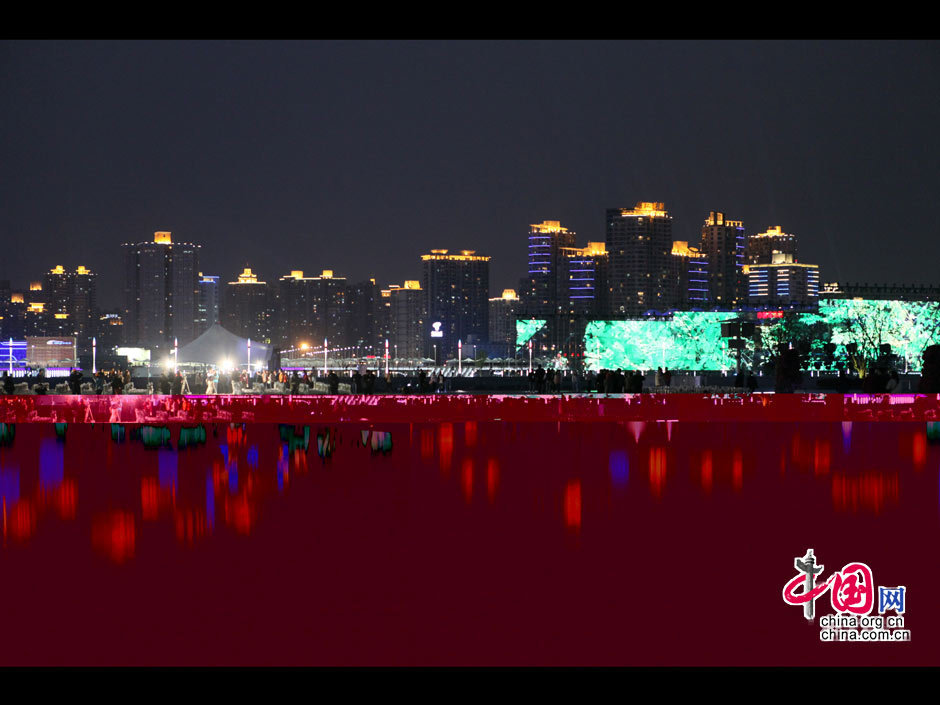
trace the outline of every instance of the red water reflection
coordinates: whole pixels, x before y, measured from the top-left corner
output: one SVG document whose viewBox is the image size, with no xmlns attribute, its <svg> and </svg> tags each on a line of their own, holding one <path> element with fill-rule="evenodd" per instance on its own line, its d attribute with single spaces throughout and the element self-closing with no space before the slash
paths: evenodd
<svg viewBox="0 0 940 705">
<path fill-rule="evenodd" d="M 940 568 L 920 553 L 940 528 L 940 445 L 928 442 L 921 422 L 729 423 L 590 423 L 477 423 L 473 425 L 340 423 L 327 425 L 207 424 L 201 441 L 183 444 L 179 425 L 144 433 L 138 426 L 70 425 L 62 442 L 49 424 L 18 424 L 14 442 L 0 449 L 0 502 L 3 514 L 1 601 L 19 606 L 5 620 L 0 663 L 393 664 L 936 664 L 929 634 L 940 626 L 940 611 L 910 596 L 910 644 L 826 645 L 779 596 L 797 557 L 813 546 L 822 563 L 868 562 L 878 584 L 926 588 L 940 577 Z M 748 581 L 736 599 L 734 620 L 722 611 L 729 556 Z M 125 634 L 126 614 L 148 604 L 135 635 Z M 654 582 L 657 604 L 638 610 L 648 599 Z M 62 574 L 82 577 L 63 586 Z"/>
</svg>

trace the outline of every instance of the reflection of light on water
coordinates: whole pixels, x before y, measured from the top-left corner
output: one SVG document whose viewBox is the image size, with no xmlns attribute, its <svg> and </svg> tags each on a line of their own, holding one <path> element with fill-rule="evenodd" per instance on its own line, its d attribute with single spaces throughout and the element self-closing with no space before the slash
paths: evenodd
<svg viewBox="0 0 940 705">
<path fill-rule="evenodd" d="M 619 488 L 623 488 L 627 485 L 629 473 L 629 463 L 627 453 L 622 450 L 616 450 L 611 452 L 609 459 L 609 471 L 611 479 L 613 485 Z"/>
<path fill-rule="evenodd" d="M 134 556 L 136 537 L 136 532 L 133 515 L 129 512 L 119 510 L 115 510 L 109 513 L 100 514 L 93 519 L 92 530 L 92 542 L 95 549 L 117 563 L 122 563 Z"/>
<path fill-rule="evenodd" d="M 489 458 L 487 465 L 487 495 L 490 502 L 494 502 L 499 480 L 499 468 L 498 461 L 494 458 Z"/>
<path fill-rule="evenodd" d="M 277 476 L 278 490 L 283 492 L 284 488 L 288 481 L 289 474 L 288 467 L 288 443 L 282 443 L 277 463 Z"/>
<path fill-rule="evenodd" d="M 641 435 L 646 426 L 646 422 L 634 421 L 630 421 L 627 425 L 631 432 L 634 438 L 635 442 L 638 442 Z"/>
<path fill-rule="evenodd" d="M 662 494 L 666 476 L 666 454 L 664 448 L 656 447 L 650 448 L 649 455 L 649 473 L 651 490 L 654 496 L 659 498 Z"/>
<path fill-rule="evenodd" d="M 452 460 L 453 446 L 453 427 L 451 423 L 442 423 L 439 428 L 438 433 L 439 456 L 440 470 L 446 473 L 450 468 Z"/>
<path fill-rule="evenodd" d="M 919 470 L 922 469 L 926 461 L 927 447 L 927 440 L 925 431 L 921 430 L 914 433 L 913 438 L 913 447 L 912 452 L 915 469 Z"/>
<path fill-rule="evenodd" d="M 156 520 L 158 516 L 159 496 L 158 484 L 153 477 L 143 477 L 141 480 L 141 498 L 142 520 L 147 521 L 151 521 Z"/>
<path fill-rule="evenodd" d="M 830 469 L 830 463 L 831 449 L 828 441 L 821 439 L 817 439 L 814 443 L 814 470 L 816 475 L 828 474 Z"/>
<path fill-rule="evenodd" d="M 465 435 L 465 444 L 469 447 L 475 446 L 477 441 L 477 422 L 473 421 L 466 422 L 464 427 Z"/>
<path fill-rule="evenodd" d="M 206 478 L 206 517 L 208 530 L 211 532 L 214 527 L 215 521 L 215 499 L 214 486 L 211 473 L 207 471 Z M 279 490 L 283 487 L 280 475 L 279 473 Z"/>
<path fill-rule="evenodd" d="M 580 480 L 570 480 L 566 486 L 564 498 L 564 514 L 566 526 L 577 529 L 581 527 L 581 485 Z"/>
<path fill-rule="evenodd" d="M 832 486 L 833 504 L 836 510 L 856 512 L 860 510 L 869 511 L 878 514 L 889 500 L 892 504 L 898 503 L 898 478 L 896 474 L 886 477 L 879 473 L 866 473 L 857 477 L 838 474 L 833 476 Z"/>
<path fill-rule="evenodd" d="M 843 449 L 846 454 L 850 450 L 852 430 L 852 421 L 845 421 L 841 425 L 842 427 Z"/>
<path fill-rule="evenodd" d="M 706 493 L 710 492 L 712 488 L 713 478 L 713 463 L 712 452 L 709 448 L 702 453 L 701 464 L 701 480 L 702 486 Z"/>
<path fill-rule="evenodd" d="M 159 484 L 162 489 L 171 489 L 177 487 L 178 477 L 178 455 L 174 450 L 160 449 L 158 452 Z"/>
<path fill-rule="evenodd" d="M 467 502 L 472 501 L 473 487 L 473 462 L 471 458 L 467 458 L 463 460 L 461 475 L 461 485 L 464 496 Z"/>
<path fill-rule="evenodd" d="M 743 485 L 743 459 L 741 451 L 739 449 L 735 449 L 733 453 L 732 464 L 732 470 L 733 488 L 736 492 L 740 492 Z"/>
<path fill-rule="evenodd" d="M 45 490 L 53 490 L 62 483 L 64 476 L 64 445 L 57 440 L 47 438 L 40 441 L 39 456 L 40 489 Z"/>
<path fill-rule="evenodd" d="M 433 432 L 429 429 L 422 429 L 420 435 L 420 454 L 422 459 L 429 460 L 433 455 Z"/>
</svg>

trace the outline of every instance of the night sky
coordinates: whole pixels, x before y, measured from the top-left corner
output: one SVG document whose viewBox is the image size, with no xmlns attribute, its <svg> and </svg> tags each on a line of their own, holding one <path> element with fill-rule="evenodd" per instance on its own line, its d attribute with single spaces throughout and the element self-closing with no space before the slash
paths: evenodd
<svg viewBox="0 0 940 705">
<path fill-rule="evenodd" d="M 2 42 L 0 51 L 0 277 L 22 287 L 56 264 L 89 266 L 99 273 L 99 305 L 121 305 L 121 242 L 150 240 L 155 230 L 171 230 L 175 239 L 202 243 L 201 269 L 229 281 L 248 263 L 269 282 L 297 267 L 312 275 L 327 267 L 354 280 L 375 277 L 381 286 L 421 277 L 419 255 L 431 248 L 472 249 L 491 256 L 491 296 L 516 284 L 525 271 L 527 225 L 550 218 L 578 231 L 578 243 L 604 239 L 604 208 L 634 205 L 639 200 L 663 201 L 674 218 L 674 238 L 695 240 L 709 209 L 743 221 L 748 235 L 778 224 L 800 238 L 801 260 L 821 265 L 821 280 L 940 284 L 940 45 L 935 42 L 211 42 Z"/>
</svg>

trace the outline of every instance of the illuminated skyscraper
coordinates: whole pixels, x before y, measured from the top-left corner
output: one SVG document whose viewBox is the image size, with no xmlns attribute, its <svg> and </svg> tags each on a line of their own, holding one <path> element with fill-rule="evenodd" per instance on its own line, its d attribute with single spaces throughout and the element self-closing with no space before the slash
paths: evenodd
<svg viewBox="0 0 940 705">
<path fill-rule="evenodd" d="M 234 282 L 228 282 L 225 289 L 222 307 L 222 324 L 225 329 L 239 336 L 266 343 L 271 341 L 272 296 L 268 284 L 260 280 L 247 266 Z"/>
<path fill-rule="evenodd" d="M 655 202 L 639 202 L 634 209 L 622 208 L 608 209 L 606 215 L 606 247 L 608 263 L 609 314 L 615 316 L 638 316 L 650 310 L 666 310 L 672 305 L 675 291 L 671 254 L 672 248 L 672 218 L 665 209 L 664 204 Z"/>
<path fill-rule="evenodd" d="M 439 356 L 456 356 L 459 339 L 464 345 L 482 343 L 488 334 L 489 266 L 490 257 L 478 255 L 472 250 L 464 250 L 457 254 L 449 254 L 447 250 L 432 250 L 429 254 L 421 255 L 424 271 L 423 288 L 426 294 L 428 318 L 426 335 L 430 338 L 432 325 L 439 322 L 441 336 L 435 338 Z"/>
<path fill-rule="evenodd" d="M 746 255 L 747 264 L 772 264 L 774 254 L 789 255 L 793 262 L 799 262 L 798 256 L 797 239 L 795 235 L 784 233 L 781 226 L 769 227 L 766 232 L 749 236 L 747 240 Z"/>
<path fill-rule="evenodd" d="M 711 302 L 710 285 L 710 259 L 707 254 L 694 247 L 690 247 L 686 241 L 674 241 L 671 254 L 674 268 L 675 289 L 673 295 L 673 307 L 680 310 L 696 309 L 701 310 L 709 307 Z"/>
<path fill-rule="evenodd" d="M 77 346 L 81 354 L 90 354 L 96 327 L 96 284 L 97 276 L 84 266 L 79 266 L 74 272 L 66 270 L 62 265 L 58 265 L 44 275 L 42 287 L 31 286 L 37 293 L 41 291 L 46 321 L 43 335 L 53 335 L 76 336 Z"/>
<path fill-rule="evenodd" d="M 561 226 L 559 221 L 546 221 L 539 224 L 531 224 L 528 239 L 528 270 L 523 297 L 523 302 L 526 314 L 537 317 L 562 312 L 566 309 L 568 293 L 566 279 L 560 275 L 564 258 L 564 249 L 575 247 L 575 232 Z"/>
<path fill-rule="evenodd" d="M 282 347 L 289 348 L 305 343 L 311 346 L 321 346 L 324 338 L 328 339 L 330 348 L 349 345 L 347 330 L 351 319 L 346 306 L 347 294 L 347 282 L 345 277 L 335 277 L 332 270 L 323 270 L 319 277 L 305 277 L 303 270 L 293 270 L 290 274 L 281 277 L 278 283 L 274 328 L 276 338 Z"/>
<path fill-rule="evenodd" d="M 196 328 L 198 285 L 198 255 L 200 246 L 190 243 L 173 243 L 170 232 L 155 232 L 153 242 L 125 243 L 125 340 L 128 345 L 151 348 L 158 347 L 171 347 L 175 337 L 182 346 L 196 337 Z"/>
<path fill-rule="evenodd" d="M 220 307 L 219 276 L 205 275 L 200 271 L 198 279 L 198 293 L 196 327 L 197 336 L 209 329 L 212 325 L 220 321 Z"/>
<path fill-rule="evenodd" d="M 775 252 L 770 263 L 748 265 L 749 293 L 749 304 L 758 307 L 812 307 L 818 305 L 819 295 L 819 276 L 818 265 L 810 264 L 796 263 L 792 255 Z"/>
<path fill-rule="evenodd" d="M 700 251 L 707 256 L 710 282 L 710 299 L 716 307 L 731 308 L 743 305 L 747 301 L 746 278 L 743 270 L 746 246 L 746 238 L 742 222 L 727 219 L 724 213 L 711 211 L 702 228 L 702 235 Z"/>
<path fill-rule="evenodd" d="M 355 348 L 359 355 L 371 353 L 384 346 L 385 335 L 379 336 L 377 323 L 380 303 L 379 299 L 380 293 L 374 279 L 369 279 L 356 283 L 348 283 L 346 289 L 346 300 L 345 304 L 347 312 L 345 322 L 346 336 L 346 344 Z"/>
<path fill-rule="evenodd" d="M 317 328 L 317 308 L 312 277 L 304 277 L 304 270 L 293 270 L 287 275 L 279 277 L 277 293 L 277 303 L 275 307 L 275 340 L 282 349 L 296 348 L 302 344 L 306 344 L 312 347 L 322 345 L 322 331 Z"/>
<path fill-rule="evenodd" d="M 560 248 L 557 263 L 556 291 L 557 301 L 555 313 L 594 316 L 604 316 L 606 312 L 607 253 L 604 242 L 589 242 L 585 248 L 567 247 Z"/>
<path fill-rule="evenodd" d="M 516 328 L 516 318 L 521 310 L 522 302 L 513 289 L 505 289 L 499 298 L 489 298 L 489 329 L 488 334 L 490 345 L 499 351 L 498 355 L 502 357 L 513 357 L 515 352 Z"/>
<path fill-rule="evenodd" d="M 401 287 L 389 288 L 390 296 L 391 320 L 390 355 L 395 355 L 399 358 L 419 358 L 427 356 L 428 342 L 426 320 L 426 296 L 418 281 L 407 280 Z M 384 356 L 384 349 L 379 352 Z"/>
</svg>

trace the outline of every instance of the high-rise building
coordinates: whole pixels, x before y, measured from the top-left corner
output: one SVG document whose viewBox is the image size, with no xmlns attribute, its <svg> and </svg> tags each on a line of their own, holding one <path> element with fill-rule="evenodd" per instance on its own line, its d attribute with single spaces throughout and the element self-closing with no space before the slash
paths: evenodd
<svg viewBox="0 0 940 705">
<path fill-rule="evenodd" d="M 97 276 L 84 266 L 79 266 L 74 272 L 66 270 L 64 266 L 58 265 L 44 275 L 42 285 L 35 283 L 31 285 L 31 293 L 41 294 L 45 317 L 45 330 L 40 334 L 54 336 L 75 336 L 80 354 L 90 354 L 96 321 L 96 282 Z"/>
<path fill-rule="evenodd" d="M 747 238 L 746 255 L 747 264 L 769 264 L 773 262 L 773 255 L 778 254 L 791 256 L 793 262 L 799 262 L 798 256 L 797 239 L 795 235 L 784 233 L 781 226 L 769 227 L 766 232 L 752 235 Z"/>
<path fill-rule="evenodd" d="M 125 340 L 128 345 L 149 348 L 172 347 L 175 338 L 181 347 L 196 337 L 197 300 L 198 296 L 198 255 L 200 246 L 192 243 L 174 243 L 170 232 L 155 232 L 153 242 L 125 243 Z"/>
<path fill-rule="evenodd" d="M 323 270 L 319 276 L 312 279 L 317 315 L 316 319 L 317 323 L 318 341 L 320 332 L 328 339 L 330 347 L 345 347 L 350 345 L 347 335 L 348 310 L 347 305 L 347 278 L 335 276 L 333 270 Z"/>
<path fill-rule="evenodd" d="M 500 297 L 489 299 L 489 340 L 491 347 L 497 349 L 499 357 L 513 357 L 515 352 L 516 328 L 516 319 L 521 311 L 522 303 L 515 290 L 511 289 L 505 289 Z"/>
<path fill-rule="evenodd" d="M 674 267 L 675 291 L 672 307 L 682 310 L 696 309 L 700 310 L 709 307 L 711 299 L 710 272 L 710 257 L 698 248 L 690 247 L 687 241 L 674 241 L 671 254 Z"/>
<path fill-rule="evenodd" d="M 400 287 L 397 285 L 390 285 L 388 288 L 380 290 L 376 319 L 377 345 L 376 350 L 379 350 L 379 341 L 381 341 L 382 350 L 384 354 L 384 340 L 393 338 L 394 318 L 392 304 L 392 291 Z"/>
<path fill-rule="evenodd" d="M 117 310 L 112 310 L 108 311 L 102 311 L 97 322 L 97 351 L 99 355 L 111 352 L 114 348 L 119 347 L 124 345 L 124 324 L 121 311 Z"/>
<path fill-rule="evenodd" d="M 606 247 L 608 263 L 609 314 L 615 316 L 638 316 L 650 310 L 664 310 L 669 308 L 676 297 L 671 256 L 672 246 L 672 218 L 665 209 L 664 204 L 656 202 L 639 202 L 634 209 L 622 208 L 608 209 L 606 215 Z"/>
<path fill-rule="evenodd" d="M 223 327 L 241 337 L 266 343 L 271 341 L 272 299 L 270 289 L 267 283 L 258 279 L 257 275 L 247 266 L 234 282 L 226 284 L 222 306 Z"/>
<path fill-rule="evenodd" d="M 201 271 L 198 276 L 198 291 L 196 325 L 196 336 L 200 335 L 220 321 L 220 298 L 219 283 L 220 277 L 216 275 L 204 275 Z"/>
<path fill-rule="evenodd" d="M 358 355 L 373 353 L 383 346 L 386 335 L 379 336 L 377 323 L 379 308 L 379 292 L 374 279 L 369 279 L 365 281 L 347 284 L 346 303 L 347 314 L 346 323 L 346 336 L 347 345 L 355 347 Z"/>
<path fill-rule="evenodd" d="M 531 224 L 528 238 L 528 272 L 523 297 L 526 314 L 537 317 L 562 312 L 566 307 L 568 293 L 566 283 L 559 275 L 564 259 L 564 250 L 575 246 L 575 232 L 561 226 L 559 221 L 546 221 L 539 224 Z"/>
<path fill-rule="evenodd" d="M 426 356 L 428 344 L 426 320 L 426 299 L 419 281 L 406 280 L 401 287 L 390 287 L 391 333 L 389 339 L 390 355 L 399 358 L 421 358 Z"/>
<path fill-rule="evenodd" d="M 293 270 L 290 274 L 281 277 L 278 283 L 276 312 L 274 328 L 276 337 L 282 347 L 289 348 L 305 343 L 313 347 L 320 346 L 324 338 L 328 339 L 330 348 L 349 345 L 348 339 L 347 280 L 343 277 L 335 277 L 332 270 L 323 270 L 319 277 L 305 277 L 303 270 Z"/>
<path fill-rule="evenodd" d="M 819 276 L 818 265 L 795 262 L 792 254 L 774 253 L 770 263 L 748 265 L 749 295 L 749 304 L 758 307 L 813 307 L 818 305 L 819 293 Z"/>
<path fill-rule="evenodd" d="M 312 347 L 321 345 L 323 337 L 317 326 L 317 307 L 312 277 L 304 277 L 304 270 L 293 270 L 287 275 L 280 277 L 277 290 L 277 304 L 275 308 L 274 338 L 282 349 L 296 348 L 304 344 Z"/>
<path fill-rule="evenodd" d="M 607 287 L 606 283 L 607 257 L 605 242 L 588 242 L 586 247 L 567 247 L 559 248 L 556 289 L 557 295 L 556 313 L 572 315 L 603 316 L 607 312 L 606 301 Z"/>
<path fill-rule="evenodd" d="M 717 307 L 729 309 L 743 305 L 747 299 L 746 280 L 743 270 L 747 240 L 742 222 L 728 219 L 724 213 L 711 211 L 702 228 L 701 243 L 699 250 L 707 256 L 710 279 L 710 301 Z"/>
<path fill-rule="evenodd" d="M 478 255 L 472 250 L 464 250 L 457 254 L 449 254 L 448 250 L 435 250 L 421 256 L 424 269 L 423 287 L 427 297 L 428 329 L 426 333 L 430 338 L 432 326 L 441 336 L 435 337 L 438 353 L 443 356 L 456 357 L 459 340 L 465 345 L 474 345 L 485 341 L 488 333 L 489 275 L 489 256 Z"/>
</svg>

